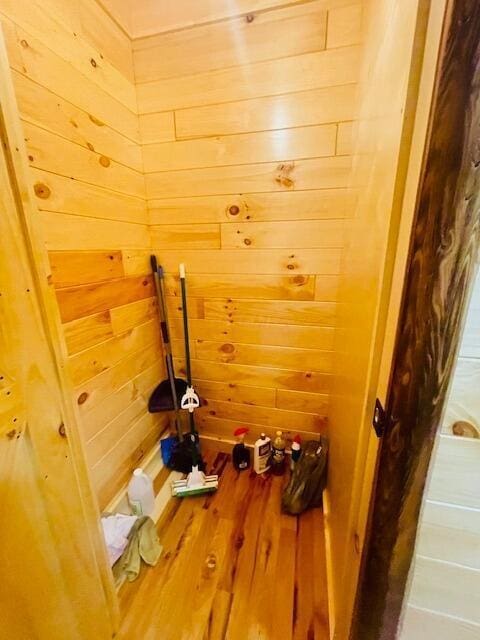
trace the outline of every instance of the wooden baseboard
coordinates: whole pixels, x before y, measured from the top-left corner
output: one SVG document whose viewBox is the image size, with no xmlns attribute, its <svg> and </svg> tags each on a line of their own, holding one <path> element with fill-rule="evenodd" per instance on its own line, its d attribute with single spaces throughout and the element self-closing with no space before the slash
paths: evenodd
<svg viewBox="0 0 480 640">
<path fill-rule="evenodd" d="M 328 489 L 326 489 L 323 494 L 324 528 L 326 555 L 327 583 L 328 608 L 329 612 L 329 620 L 330 640 L 333 640 L 335 632 L 335 607 L 334 590 L 333 577 L 334 571 L 331 544 L 330 509 L 330 499 Z"/>
</svg>

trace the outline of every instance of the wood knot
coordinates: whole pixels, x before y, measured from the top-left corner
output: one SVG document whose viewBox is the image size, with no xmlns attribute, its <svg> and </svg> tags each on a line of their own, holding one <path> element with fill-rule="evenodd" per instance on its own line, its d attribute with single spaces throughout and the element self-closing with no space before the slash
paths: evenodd
<svg viewBox="0 0 480 640">
<path fill-rule="evenodd" d="M 92 144 L 89 142 L 86 143 L 87 148 L 91 151 L 95 151 L 93 144 Z"/>
<path fill-rule="evenodd" d="M 250 246 L 252 244 L 252 240 L 248 238 L 245 238 L 244 241 L 243 241 L 246 246 Z"/>
<path fill-rule="evenodd" d="M 37 182 L 34 186 L 34 191 L 37 197 L 41 199 L 47 199 L 49 198 L 51 194 L 51 190 L 50 189 L 47 185 L 43 183 Z"/>
<path fill-rule="evenodd" d="M 277 166 L 277 173 L 275 177 L 275 181 L 280 185 L 291 189 L 294 185 L 294 180 L 289 176 L 295 167 L 295 163 L 282 163 Z"/>
<path fill-rule="evenodd" d="M 88 116 L 91 122 L 98 126 L 102 127 L 105 126 L 105 123 L 99 119 L 94 116 L 90 114 Z"/>
<path fill-rule="evenodd" d="M 104 167 L 106 168 L 110 166 L 111 162 L 109 158 L 103 155 L 101 155 L 99 159 L 99 163 Z"/>
<path fill-rule="evenodd" d="M 452 426 L 452 433 L 457 436 L 461 437 L 465 437 L 477 439 L 480 438 L 480 433 L 476 426 L 470 422 L 466 421 L 456 421 Z"/>
<path fill-rule="evenodd" d="M 293 282 L 298 285 L 302 285 L 306 283 L 307 281 L 307 277 L 302 275 L 298 275 L 293 278 Z"/>
<path fill-rule="evenodd" d="M 224 343 L 220 348 L 220 350 L 224 353 L 230 354 L 234 352 L 235 350 L 235 348 L 233 344 L 229 343 Z"/>
<path fill-rule="evenodd" d="M 91 66 L 95 68 L 97 67 L 97 63 L 95 59 L 93 58 L 91 58 L 90 61 Z"/>
<path fill-rule="evenodd" d="M 294 270 L 296 267 L 296 265 L 290 263 L 288 264 L 287 265 L 287 269 L 292 270 Z"/>
<path fill-rule="evenodd" d="M 209 553 L 206 559 L 206 565 L 209 570 L 213 570 L 215 569 L 217 565 L 217 561 L 216 557 L 213 553 Z"/>
<path fill-rule="evenodd" d="M 59 426 L 58 431 L 59 435 L 63 438 L 66 438 L 66 431 L 64 423 L 61 423 Z"/>
<path fill-rule="evenodd" d="M 305 377 L 309 379 L 312 377 L 312 374 L 309 372 L 305 374 Z"/>
<path fill-rule="evenodd" d="M 235 216 L 239 214 L 240 210 L 240 208 L 236 205 L 231 205 L 228 210 L 230 214 L 231 215 Z"/>
<path fill-rule="evenodd" d="M 234 545 L 237 550 L 238 548 L 238 550 L 242 548 L 244 543 L 244 535 L 242 534 L 238 534 L 235 539 Z"/>
<path fill-rule="evenodd" d="M 32 155 L 28 155 L 28 159 L 31 163 L 32 162 L 34 161 L 34 157 Z"/>
<path fill-rule="evenodd" d="M 13 440 L 15 437 L 17 433 L 15 429 L 12 429 L 6 433 L 6 435 L 9 440 Z"/>
<path fill-rule="evenodd" d="M 253 22 L 255 18 L 254 14 L 247 14 L 246 17 L 246 21 L 247 23 L 251 23 Z"/>
<path fill-rule="evenodd" d="M 77 400 L 77 404 L 80 405 L 84 404 L 88 398 L 88 394 L 87 392 L 83 392 L 78 396 Z"/>
<path fill-rule="evenodd" d="M 28 49 L 29 45 L 27 41 L 28 40 L 22 39 L 20 42 L 21 46 L 26 49 L 27 47 Z"/>
</svg>

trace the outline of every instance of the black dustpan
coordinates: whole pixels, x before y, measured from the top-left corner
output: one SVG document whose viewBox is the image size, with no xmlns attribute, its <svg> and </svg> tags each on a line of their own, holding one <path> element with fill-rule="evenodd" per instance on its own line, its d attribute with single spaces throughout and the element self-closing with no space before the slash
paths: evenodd
<svg viewBox="0 0 480 640">
<path fill-rule="evenodd" d="M 171 348 L 163 286 L 163 280 L 164 276 L 162 267 L 158 265 L 155 255 L 151 255 L 151 265 L 157 294 L 161 333 L 164 346 L 166 367 L 168 378 L 160 383 L 151 394 L 148 405 L 149 412 L 152 413 L 175 410 L 175 422 L 178 440 L 182 440 L 180 428 L 179 409 L 182 398 L 187 388 L 187 382 L 174 376 L 173 358 Z"/>
<path fill-rule="evenodd" d="M 172 395 L 171 384 L 169 380 L 164 380 L 156 387 L 150 397 L 148 405 L 148 409 L 150 413 L 154 413 L 174 410 L 175 406 Z M 177 407 L 179 406 L 182 398 L 186 391 L 187 387 L 186 381 L 175 377 L 174 381 L 177 400 Z"/>
</svg>

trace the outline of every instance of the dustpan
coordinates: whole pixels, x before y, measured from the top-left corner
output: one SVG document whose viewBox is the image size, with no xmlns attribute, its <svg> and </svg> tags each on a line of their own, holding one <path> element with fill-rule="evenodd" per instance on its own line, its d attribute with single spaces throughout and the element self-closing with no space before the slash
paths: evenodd
<svg viewBox="0 0 480 640">
<path fill-rule="evenodd" d="M 171 349 L 170 339 L 163 288 L 163 269 L 157 262 L 155 255 L 151 255 L 151 265 L 157 294 L 161 333 L 164 346 L 167 373 L 169 378 L 162 381 L 154 390 L 149 399 L 148 408 L 149 412 L 153 413 L 169 411 L 175 411 L 176 417 L 177 436 L 181 439 L 180 428 L 178 418 L 180 402 L 187 389 L 187 381 L 174 377 L 173 359 Z"/>
<path fill-rule="evenodd" d="M 171 384 L 169 380 L 164 380 L 156 387 L 149 398 L 148 409 L 150 413 L 154 413 L 174 410 L 175 408 L 172 393 Z M 183 380 L 175 377 L 174 382 L 176 392 L 177 406 L 180 404 L 182 398 L 186 392 L 187 388 L 187 384 L 185 380 Z"/>
</svg>

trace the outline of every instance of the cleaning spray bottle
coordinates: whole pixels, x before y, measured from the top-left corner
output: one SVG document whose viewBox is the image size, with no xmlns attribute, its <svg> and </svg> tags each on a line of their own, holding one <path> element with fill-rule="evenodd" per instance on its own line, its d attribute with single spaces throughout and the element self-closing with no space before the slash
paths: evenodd
<svg viewBox="0 0 480 640">
<path fill-rule="evenodd" d="M 291 449 L 291 456 L 290 467 L 293 472 L 296 463 L 299 459 L 301 455 L 301 437 L 297 434 L 294 438 L 292 442 Z"/>
<path fill-rule="evenodd" d="M 262 433 L 259 439 L 255 442 L 254 449 L 254 469 L 258 475 L 268 470 L 270 466 L 271 450 L 271 441 L 269 437 L 264 433 Z"/>
<path fill-rule="evenodd" d="M 245 437 L 249 430 L 247 427 L 241 427 L 234 430 L 234 435 L 237 439 L 237 444 L 234 446 L 232 454 L 232 459 L 234 467 L 238 470 L 244 470 L 250 467 L 250 450 L 246 446 L 244 441 Z"/>
</svg>

